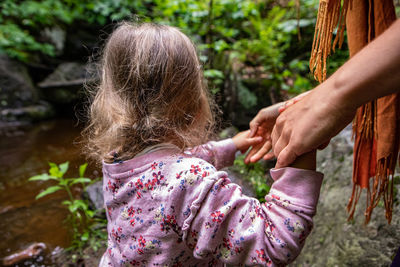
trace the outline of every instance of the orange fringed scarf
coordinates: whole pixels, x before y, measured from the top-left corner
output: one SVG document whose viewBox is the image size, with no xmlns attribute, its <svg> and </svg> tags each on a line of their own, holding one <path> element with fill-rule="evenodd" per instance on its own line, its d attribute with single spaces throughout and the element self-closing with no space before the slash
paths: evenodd
<svg viewBox="0 0 400 267">
<path fill-rule="evenodd" d="M 353 191 L 347 207 L 350 221 L 353 217 L 362 189 L 367 188 L 367 208 L 365 212 L 365 223 L 369 222 L 373 210 L 383 195 L 386 212 L 386 219 L 391 222 L 393 202 L 393 176 L 399 150 L 400 127 L 399 122 L 400 100 L 399 95 L 393 94 L 368 103 L 358 109 L 353 125 L 353 129 L 355 136 L 353 178 Z M 326 78 L 326 61 L 331 51 L 339 42 L 339 48 L 342 44 L 345 25 L 347 27 L 348 43 L 351 57 L 354 55 L 376 37 L 387 29 L 396 19 L 395 10 L 392 0 L 342 0 L 320 0 L 319 9 L 310 62 L 310 68 L 317 80 L 322 83 Z M 332 46 L 332 33 L 337 26 L 337 34 Z"/>
</svg>

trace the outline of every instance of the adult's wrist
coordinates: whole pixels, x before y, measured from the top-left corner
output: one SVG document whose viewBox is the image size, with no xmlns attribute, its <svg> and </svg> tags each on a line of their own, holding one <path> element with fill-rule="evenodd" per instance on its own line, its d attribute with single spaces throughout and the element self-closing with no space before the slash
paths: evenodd
<svg viewBox="0 0 400 267">
<path fill-rule="evenodd" d="M 322 84 L 320 85 L 324 87 L 327 97 L 326 99 L 336 106 L 336 110 L 340 113 L 342 112 L 346 114 L 352 113 L 356 111 L 359 106 L 363 105 L 366 100 L 359 96 L 357 88 L 350 82 L 351 78 L 348 73 L 340 69 L 326 81 L 326 85 Z"/>
</svg>

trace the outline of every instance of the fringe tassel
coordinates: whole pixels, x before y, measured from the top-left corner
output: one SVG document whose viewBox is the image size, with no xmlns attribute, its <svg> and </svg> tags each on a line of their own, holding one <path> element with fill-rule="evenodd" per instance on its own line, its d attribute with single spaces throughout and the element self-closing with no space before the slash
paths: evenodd
<svg viewBox="0 0 400 267">
<path fill-rule="evenodd" d="M 364 105 L 364 112 L 362 118 L 362 120 L 358 128 L 363 130 L 358 132 L 361 136 L 362 138 L 371 139 L 374 137 L 374 132 L 375 127 L 376 117 L 376 101 L 372 101 Z"/>
<path fill-rule="evenodd" d="M 392 154 L 387 157 L 376 160 L 376 166 L 372 165 L 374 171 L 369 173 L 375 173 L 375 176 L 371 178 L 372 182 L 367 188 L 365 219 L 365 225 L 370 221 L 373 209 L 376 207 L 383 196 L 385 211 L 385 216 L 389 224 L 391 223 L 393 204 L 393 189 L 394 181 L 393 177 L 395 165 L 397 158 Z M 361 115 L 356 117 L 359 119 L 354 121 L 353 128 L 353 134 L 356 134 L 368 142 L 373 142 L 372 138 L 377 138 L 376 134 L 377 105 L 376 100 L 365 105 L 363 108 L 358 110 Z M 353 179 L 353 190 L 347 206 L 347 211 L 349 212 L 348 221 L 353 219 L 357 203 L 361 194 L 363 188 Z M 353 177 L 359 177 L 359 170 L 360 164 L 354 164 Z M 355 158 L 355 163 L 360 161 L 359 157 Z"/>
<path fill-rule="evenodd" d="M 320 0 L 318 14 L 312 47 L 310 61 L 310 70 L 316 80 L 323 82 L 326 78 L 327 66 L 326 62 L 329 55 L 330 55 L 331 49 L 335 50 L 336 45 L 339 44 L 339 48 L 341 47 L 344 39 L 345 20 L 350 0 L 343 0 L 343 6 L 341 9 L 341 0 Z M 332 45 L 332 37 L 335 27 L 338 27 L 337 33 Z"/>
<path fill-rule="evenodd" d="M 393 170 L 391 167 L 393 164 L 393 157 L 391 154 L 389 157 L 382 159 L 378 160 L 377 173 L 375 178 L 374 189 L 379 194 L 375 198 L 371 198 L 371 201 L 374 201 L 373 206 L 374 208 L 379 202 L 383 194 L 384 205 L 385 207 L 385 216 L 389 224 L 391 223 L 392 214 L 393 206 L 393 189 L 394 183 Z M 375 186 L 376 183 L 376 188 Z"/>
<path fill-rule="evenodd" d="M 369 223 L 373 210 L 378 204 L 383 195 L 385 210 L 385 216 L 389 224 L 391 223 L 392 214 L 393 206 L 393 190 L 394 180 L 393 173 L 390 168 L 393 161 L 393 156 L 388 157 L 383 159 L 378 160 L 377 172 L 376 176 L 373 178 L 372 195 L 368 187 L 367 202 L 367 207 L 365 213 L 365 224 Z"/>
<path fill-rule="evenodd" d="M 354 183 L 353 184 L 353 188 L 352 193 L 347 206 L 347 212 L 349 213 L 348 220 L 349 221 L 353 219 L 356 208 L 356 206 L 361 195 L 362 189 L 358 184 Z"/>
<path fill-rule="evenodd" d="M 354 154 L 353 181 L 353 190 L 347 206 L 347 210 L 349 214 L 348 220 L 352 220 L 355 212 L 358 201 L 362 192 L 363 188 L 367 188 L 366 207 L 365 215 L 366 217 L 365 223 L 369 222 L 371 213 L 374 207 L 374 200 L 376 197 L 376 189 L 370 190 L 370 186 L 364 183 L 360 183 L 359 178 L 365 176 L 361 173 L 369 172 L 367 173 L 375 173 L 375 168 L 376 166 L 374 158 L 362 156 L 366 151 L 364 150 L 366 145 L 372 149 L 376 131 L 375 132 L 376 124 L 376 118 L 377 114 L 376 109 L 377 105 L 375 100 L 366 104 L 357 110 L 356 118 L 353 123 L 353 137 L 357 136 L 355 141 Z M 376 179 L 374 179 L 374 189 L 376 183 Z M 360 163 L 364 160 L 363 164 Z"/>
</svg>

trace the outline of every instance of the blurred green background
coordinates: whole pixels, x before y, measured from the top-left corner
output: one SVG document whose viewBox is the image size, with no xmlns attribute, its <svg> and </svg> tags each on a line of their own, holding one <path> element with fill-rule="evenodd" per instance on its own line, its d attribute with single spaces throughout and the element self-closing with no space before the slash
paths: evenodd
<svg viewBox="0 0 400 267">
<path fill-rule="evenodd" d="M 39 84 L 63 62 L 87 63 L 90 58 L 95 61 L 107 36 L 121 20 L 136 21 L 148 21 L 176 26 L 189 36 L 196 43 L 210 90 L 215 96 L 223 111 L 223 118 L 241 128 L 247 127 L 249 121 L 260 108 L 313 88 L 317 84 L 309 74 L 308 63 L 319 1 L 313 0 L 304 0 L 297 5 L 294 1 L 280 0 L 245 0 L 171 1 L 157 0 L 153 1 L 117 0 L 84 1 L 80 0 L 45 0 L 41 1 L 29 0 L 3 0 L 0 4 L 0 52 L 26 65 L 34 84 L 38 84 L 44 99 L 51 103 L 75 101 L 80 90 L 55 93 L 45 89 L 51 87 L 52 83 Z M 347 59 L 347 49 L 338 51 L 329 61 L 330 74 Z M 15 106 L 10 99 L 0 94 L 0 106 L 7 108 Z"/>
</svg>

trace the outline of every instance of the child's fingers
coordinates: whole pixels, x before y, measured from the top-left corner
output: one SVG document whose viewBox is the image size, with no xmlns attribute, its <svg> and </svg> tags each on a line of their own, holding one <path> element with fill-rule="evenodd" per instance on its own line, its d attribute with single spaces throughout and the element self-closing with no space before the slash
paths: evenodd
<svg viewBox="0 0 400 267">
<path fill-rule="evenodd" d="M 243 146 L 241 150 L 243 151 L 241 152 L 245 152 L 250 146 L 252 146 L 256 145 L 263 141 L 263 138 L 260 136 L 255 136 L 257 137 L 250 138 L 246 138 L 244 142 Z"/>
<path fill-rule="evenodd" d="M 259 150 L 250 158 L 250 162 L 254 163 L 261 159 L 266 154 L 271 150 L 272 146 L 271 141 L 269 140 L 267 140 Z"/>
<path fill-rule="evenodd" d="M 244 131 L 236 135 L 233 139 L 234 142 L 238 150 L 239 150 L 243 153 L 245 153 L 250 146 L 253 146 L 258 144 L 263 141 L 263 137 L 259 136 L 257 136 L 250 138 L 249 136 L 250 130 L 246 130 L 248 131 Z"/>
<path fill-rule="evenodd" d="M 251 157 L 259 151 L 260 148 L 261 150 L 262 144 L 258 144 L 258 145 L 253 146 L 246 156 L 244 160 L 245 165 L 246 164 L 249 164 L 250 162 Z"/>
</svg>

